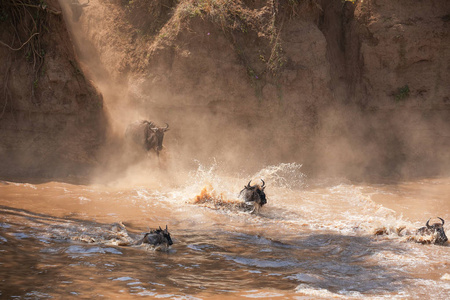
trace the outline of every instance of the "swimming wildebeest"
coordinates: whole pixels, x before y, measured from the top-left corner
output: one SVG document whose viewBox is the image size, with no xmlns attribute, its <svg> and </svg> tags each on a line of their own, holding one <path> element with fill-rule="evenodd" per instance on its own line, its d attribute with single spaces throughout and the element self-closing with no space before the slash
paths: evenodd
<svg viewBox="0 0 450 300">
<path fill-rule="evenodd" d="M 443 226 L 445 222 L 442 218 L 438 217 L 438 219 L 440 219 L 442 223 L 435 223 L 431 225 L 429 224 L 430 220 L 430 219 L 427 221 L 425 227 L 423 227 L 419 228 L 416 232 L 417 235 L 426 236 L 424 235 L 433 236 L 434 238 L 434 244 L 442 245 L 446 243 L 448 240 L 447 236 L 445 235 L 444 228 Z"/>
<path fill-rule="evenodd" d="M 430 219 L 427 221 L 425 226 L 420 228 L 416 230 L 411 230 L 405 227 L 407 226 L 402 226 L 395 228 L 388 228 L 384 227 L 375 229 L 374 234 L 377 235 L 388 235 L 391 233 L 395 233 L 400 236 L 406 238 L 406 240 L 412 241 L 423 244 L 429 244 L 433 243 L 439 245 L 443 245 L 449 240 L 445 234 L 443 225 L 445 223 L 443 219 L 438 217 L 441 221 L 441 223 L 436 223 L 429 225 Z"/>
<path fill-rule="evenodd" d="M 158 157 L 160 152 L 163 148 L 164 133 L 169 129 L 169 125 L 166 122 L 166 127 L 158 127 L 152 122 L 144 120 L 140 120 L 132 123 L 128 126 L 125 133 L 125 137 L 129 143 L 134 144 L 148 152 L 148 151 L 153 150 L 155 151 Z"/>
<path fill-rule="evenodd" d="M 261 186 L 257 184 L 250 186 L 251 181 L 242 189 L 239 195 L 243 198 L 245 204 L 250 206 L 253 207 L 252 213 L 256 211 L 257 213 L 261 207 L 267 203 L 267 201 L 266 196 L 264 191 L 265 187 L 265 183 L 261 178 L 262 184 L 263 182 L 262 186 Z"/>
<path fill-rule="evenodd" d="M 148 244 L 157 247 L 167 248 L 173 244 L 167 225 L 166 224 L 166 228 L 164 230 L 159 227 L 159 229 L 150 231 L 150 232 L 145 234 L 143 238 L 137 242 L 136 241 L 136 245 Z"/>
<path fill-rule="evenodd" d="M 173 243 L 167 225 L 164 231 L 161 227 L 155 230 L 150 230 L 142 236 L 141 234 L 129 233 L 126 226 L 122 222 L 112 223 L 112 226 L 108 228 L 93 228 L 88 232 L 81 233 L 83 234 L 71 236 L 72 241 L 73 240 L 89 243 L 100 243 L 113 244 L 119 246 L 136 246 L 147 245 L 152 246 L 153 249 L 158 250 L 167 250 Z"/>
</svg>

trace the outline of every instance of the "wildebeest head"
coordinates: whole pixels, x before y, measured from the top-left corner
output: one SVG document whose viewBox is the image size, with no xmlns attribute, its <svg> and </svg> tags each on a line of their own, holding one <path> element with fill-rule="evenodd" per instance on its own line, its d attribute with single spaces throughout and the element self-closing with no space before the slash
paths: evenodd
<svg viewBox="0 0 450 300">
<path fill-rule="evenodd" d="M 441 221 L 441 223 L 435 223 L 431 225 L 429 224 L 430 220 L 430 219 L 426 222 L 426 226 L 422 227 L 417 230 L 417 233 L 421 235 L 433 235 L 435 236 L 434 243 L 437 244 L 441 245 L 445 244 L 448 240 L 447 236 L 445 235 L 444 228 L 443 226 L 445 222 L 442 218 L 438 217 Z"/>
<path fill-rule="evenodd" d="M 263 182 L 262 186 L 261 186 L 257 184 L 252 186 L 250 185 L 251 181 L 245 186 L 243 190 L 241 190 L 240 195 L 246 203 L 254 205 L 255 209 L 257 210 L 261 207 L 267 203 L 267 201 L 266 196 L 264 191 L 265 187 L 265 183 L 261 178 L 262 184 Z"/>
<path fill-rule="evenodd" d="M 144 238 L 141 241 L 141 243 L 148 244 L 155 246 L 163 246 L 167 247 L 173 244 L 167 225 L 166 224 L 166 228 L 164 230 L 159 227 L 159 229 L 150 231 L 150 232 L 145 234 Z"/>
</svg>

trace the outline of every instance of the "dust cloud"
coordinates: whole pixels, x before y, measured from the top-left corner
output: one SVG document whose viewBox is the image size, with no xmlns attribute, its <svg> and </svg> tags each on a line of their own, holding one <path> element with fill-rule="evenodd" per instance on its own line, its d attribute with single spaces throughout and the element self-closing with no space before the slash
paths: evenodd
<svg viewBox="0 0 450 300">
<path fill-rule="evenodd" d="M 247 126 L 246 122 L 257 122 L 258 116 L 252 116 L 253 120 L 248 117 L 240 120 L 229 113 L 212 113 L 208 107 L 187 105 L 179 105 L 162 92 L 154 91 L 150 97 L 145 90 L 145 75 L 114 78 L 103 65 L 95 47 L 86 36 L 83 28 L 78 22 L 74 22 L 73 11 L 67 1 L 60 1 L 66 17 L 66 22 L 71 33 L 83 71 L 93 82 L 102 93 L 109 118 L 110 125 L 107 142 L 100 151 L 98 157 L 101 165 L 95 173 L 95 181 L 126 185 L 135 184 L 148 184 L 157 186 L 163 182 L 176 184 L 179 180 L 183 180 L 190 170 L 197 167 L 199 163 L 210 164 L 214 162 L 220 164 L 227 171 L 254 171 L 269 161 L 275 143 L 281 142 L 270 138 L 266 126 L 271 125 L 264 121 L 264 126 L 253 128 Z M 164 148 L 159 159 L 154 153 L 132 153 L 136 149 L 127 149 L 124 140 L 124 135 L 127 125 L 137 120 L 149 120 L 160 126 L 169 125 L 169 129 L 164 138 Z M 107 54 L 103 53 L 103 61 Z M 136 158 L 140 154 L 142 159 Z M 280 143 L 276 147 L 281 148 Z"/>
<path fill-rule="evenodd" d="M 448 175 L 448 163 L 450 158 L 448 154 L 448 145 L 449 127 L 445 125 L 448 118 L 448 112 L 444 110 L 423 110 L 405 107 L 401 109 L 382 109 L 368 112 L 346 106 L 327 111 L 324 116 L 324 122 L 320 132 L 317 136 L 318 154 L 319 160 L 323 170 L 332 174 L 348 174 L 350 178 L 357 180 L 376 179 L 392 179 L 396 180 L 443 175 Z"/>
<path fill-rule="evenodd" d="M 238 105 L 239 101 L 232 100 L 230 106 L 215 108 L 200 102 L 196 105 L 183 103 L 183 97 L 192 99 L 193 95 L 180 95 L 174 101 L 165 90 L 146 89 L 150 79 L 143 74 L 134 74 L 118 78 L 111 74 L 101 61 L 115 60 L 114 54 L 103 53 L 101 60 L 95 47 L 85 35 L 83 27 L 68 17 L 67 20 L 81 64 L 86 75 L 93 80 L 103 95 L 110 125 L 108 140 L 98 155 L 100 166 L 95 174 L 96 181 L 118 184 L 147 184 L 158 186 L 163 182 L 177 184 L 194 168 L 200 163 L 209 164 L 215 161 L 223 171 L 232 174 L 242 173 L 251 174 L 269 164 L 295 162 L 303 164 L 305 173 L 311 176 L 342 176 L 355 180 L 399 179 L 420 176 L 431 176 L 446 173 L 450 159 L 448 152 L 450 131 L 448 124 L 448 111 L 424 110 L 406 106 L 399 108 L 364 108 L 351 104 L 343 104 L 327 98 L 314 105 L 291 101 L 281 110 L 276 104 L 255 101 L 252 93 Z M 164 137 L 164 150 L 159 160 L 153 152 L 136 160 L 125 147 L 123 138 L 126 127 L 129 123 L 140 119 L 150 120 L 161 126 L 168 122 L 170 129 Z M 67 1 L 60 1 L 67 17 L 71 12 Z M 299 112 L 294 116 L 291 111 Z"/>
</svg>

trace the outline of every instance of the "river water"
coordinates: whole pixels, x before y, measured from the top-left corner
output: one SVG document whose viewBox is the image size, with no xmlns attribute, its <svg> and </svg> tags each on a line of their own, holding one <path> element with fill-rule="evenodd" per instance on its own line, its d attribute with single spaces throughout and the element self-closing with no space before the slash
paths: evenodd
<svg viewBox="0 0 450 300">
<path fill-rule="evenodd" d="M 450 299 L 450 247 L 417 243 L 397 234 L 399 228 L 412 231 L 424 225 L 428 218 L 442 217 L 450 223 L 450 178 L 427 179 L 391 184 L 356 184 L 343 179 L 308 179 L 296 163 L 265 167 L 254 174 L 222 174 L 217 166 L 201 166 L 186 174 L 186 179 L 176 185 L 151 183 L 125 184 L 119 181 L 107 184 L 76 185 L 58 182 L 34 183 L 0 182 L 0 299 L 90 299 L 94 298 L 123 299 L 140 297 L 179 299 L 229 299 L 242 298 L 295 299 Z M 265 180 L 268 203 L 258 214 L 250 214 L 237 209 L 195 204 L 193 200 L 202 190 L 217 198 L 237 201 L 239 192 L 250 178 L 257 184 L 260 177 Z M 130 237 L 140 238 L 146 230 L 168 225 L 174 244 L 168 251 L 157 251 L 143 246 L 119 246 L 111 236 L 115 222 L 124 222 Z M 375 236 L 378 229 L 388 234 Z M 447 236 L 450 230 L 446 223 Z"/>
</svg>

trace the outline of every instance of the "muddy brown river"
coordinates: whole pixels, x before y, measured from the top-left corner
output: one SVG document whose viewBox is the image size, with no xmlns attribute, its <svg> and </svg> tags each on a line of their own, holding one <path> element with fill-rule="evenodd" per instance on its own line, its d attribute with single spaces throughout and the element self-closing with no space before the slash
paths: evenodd
<svg viewBox="0 0 450 300">
<path fill-rule="evenodd" d="M 35 183 L 0 182 L 0 299 L 124 299 L 140 297 L 178 299 L 239 299 L 252 298 L 281 299 L 450 299 L 450 247 L 417 243 L 396 233 L 401 228 L 412 231 L 424 225 L 428 218 L 440 217 L 446 220 L 445 229 L 450 237 L 450 178 L 437 178 L 391 184 L 355 184 L 342 179 L 310 180 L 301 172 L 301 166 L 293 163 L 267 167 L 247 176 L 221 173 L 218 168 L 201 166 L 191 172 L 182 183 L 176 185 L 129 183 L 78 185 L 57 182 Z M 212 196 L 235 201 L 249 178 L 266 180 L 268 202 L 257 215 L 238 210 L 193 204 L 193 200 L 205 187 Z M 168 251 L 158 251 L 144 246 L 118 246 L 112 228 L 116 222 L 123 222 L 131 238 L 139 238 L 150 228 L 168 225 L 174 243 Z M 373 233 L 381 228 L 387 234 L 377 236 Z"/>
</svg>

